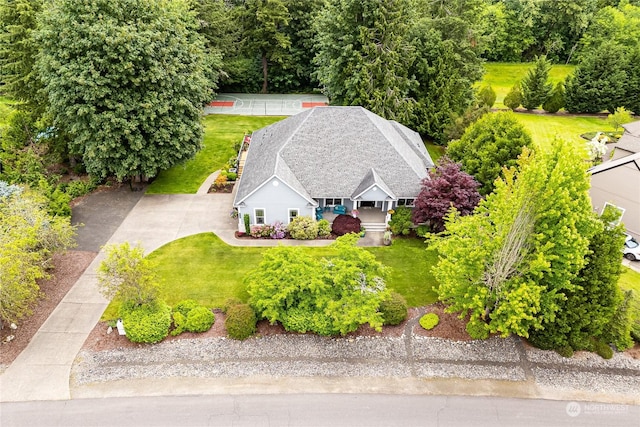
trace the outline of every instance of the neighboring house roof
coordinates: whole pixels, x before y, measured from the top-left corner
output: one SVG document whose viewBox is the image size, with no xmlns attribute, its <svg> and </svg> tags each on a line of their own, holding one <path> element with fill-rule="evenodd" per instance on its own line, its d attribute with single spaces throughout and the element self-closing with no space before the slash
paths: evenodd
<svg viewBox="0 0 640 427">
<path fill-rule="evenodd" d="M 616 160 L 609 161 L 593 167 L 587 171 L 592 175 L 594 175 L 614 168 L 632 163 L 640 172 L 640 152 L 639 152 L 623 157 Z"/>
<path fill-rule="evenodd" d="M 434 165 L 418 133 L 394 121 L 387 120 L 361 107 L 316 107 L 254 132 L 251 142 L 234 204 L 238 205 L 270 178 L 277 176 L 306 199 L 332 197 L 355 198 L 373 185 L 377 185 L 393 198 L 415 196 L 419 193 L 422 179 L 427 176 L 427 170 Z"/>
<path fill-rule="evenodd" d="M 625 130 L 624 134 L 618 141 L 616 145 L 617 148 L 633 153 L 640 152 L 640 121 L 634 122 L 622 125 Z"/>
</svg>

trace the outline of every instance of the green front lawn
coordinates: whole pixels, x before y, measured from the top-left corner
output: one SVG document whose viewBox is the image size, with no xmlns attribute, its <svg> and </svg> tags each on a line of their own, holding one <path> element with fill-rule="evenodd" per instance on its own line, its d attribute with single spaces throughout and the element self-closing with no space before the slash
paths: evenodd
<svg viewBox="0 0 640 427">
<path fill-rule="evenodd" d="M 237 154 L 234 149 L 235 144 L 241 142 L 244 134 L 261 128 L 283 119 L 281 116 L 245 116 L 223 115 L 209 115 L 202 118 L 205 131 L 202 150 L 193 159 L 162 172 L 147 189 L 148 194 L 194 194 L 209 175 L 223 166 L 229 159 Z"/>
<path fill-rule="evenodd" d="M 604 131 L 612 131 L 614 130 L 603 117 L 585 117 L 549 115 L 543 115 L 520 113 L 516 115 L 519 121 L 531 132 L 533 140 L 537 145 L 544 148 L 549 146 L 556 138 L 584 145 L 587 141 L 579 136 L 587 132 Z"/>
<path fill-rule="evenodd" d="M 637 272 L 627 267 L 623 267 L 623 272 L 619 280 L 618 284 L 622 289 L 627 290 L 634 290 L 636 296 L 640 298 L 640 273 Z"/>
<path fill-rule="evenodd" d="M 484 66 L 486 72 L 480 84 L 481 86 L 490 84 L 497 96 L 494 107 L 499 108 L 505 108 L 503 102 L 504 98 L 508 93 L 514 84 L 522 79 L 533 65 L 533 63 L 485 63 Z M 557 82 L 562 81 L 576 68 L 572 65 L 553 65 L 550 71 L 549 76 L 550 81 L 555 85 Z"/>
<path fill-rule="evenodd" d="M 436 163 L 440 157 L 441 157 L 445 154 L 446 148 L 446 147 L 434 144 L 430 142 L 425 141 L 425 145 L 434 163 Z"/>
<path fill-rule="evenodd" d="M 161 280 L 161 295 L 171 307 L 183 299 L 193 299 L 208 307 L 222 307 L 227 298 L 234 297 L 247 301 L 248 296 L 242 281 L 245 274 L 260 263 L 265 247 L 243 247 L 229 246 L 212 233 L 204 233 L 187 237 L 171 242 L 155 251 L 147 257 L 157 265 L 156 270 Z M 410 306 L 422 306 L 436 301 L 436 295 L 434 290 L 435 280 L 429 270 L 436 260 L 436 255 L 426 251 L 422 240 L 414 239 L 396 239 L 391 247 L 368 248 L 379 260 L 392 269 L 388 282 L 388 286 L 405 296 Z M 333 251 L 326 247 L 299 247 L 318 257 L 330 257 Z M 118 305 L 112 302 L 103 315 L 103 320 L 117 319 Z"/>
</svg>

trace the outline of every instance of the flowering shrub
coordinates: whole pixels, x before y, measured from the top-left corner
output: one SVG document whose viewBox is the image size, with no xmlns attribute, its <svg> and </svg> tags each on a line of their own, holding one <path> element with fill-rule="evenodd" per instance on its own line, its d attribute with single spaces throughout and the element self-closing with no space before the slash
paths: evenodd
<svg viewBox="0 0 640 427">
<path fill-rule="evenodd" d="M 271 237 L 271 234 L 273 230 L 273 226 L 265 224 L 266 225 L 257 225 L 251 226 L 250 231 L 250 235 L 255 238 L 260 238 Z"/>
<path fill-rule="evenodd" d="M 283 222 L 277 221 L 271 226 L 271 230 L 270 237 L 273 239 L 282 239 L 285 237 L 286 233 L 286 226 L 281 223 Z"/>
<path fill-rule="evenodd" d="M 318 228 L 316 220 L 308 216 L 298 216 L 292 220 L 288 227 L 288 230 L 292 238 L 300 240 L 310 240 L 315 239 L 318 235 Z"/>
<path fill-rule="evenodd" d="M 225 175 L 221 174 L 215 179 L 214 184 L 214 186 L 219 189 L 223 187 L 224 187 L 227 182 L 227 178 Z"/>
</svg>

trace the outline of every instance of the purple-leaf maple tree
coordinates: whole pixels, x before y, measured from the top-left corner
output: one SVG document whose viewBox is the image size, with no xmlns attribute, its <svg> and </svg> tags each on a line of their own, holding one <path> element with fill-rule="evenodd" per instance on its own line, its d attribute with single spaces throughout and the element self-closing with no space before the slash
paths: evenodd
<svg viewBox="0 0 640 427">
<path fill-rule="evenodd" d="M 472 176 L 461 170 L 461 165 L 443 156 L 434 170 L 430 172 L 430 177 L 422 180 L 422 189 L 415 202 L 415 207 L 413 211 L 413 222 L 417 224 L 428 222 L 433 232 L 440 232 L 444 230 L 444 217 L 452 206 L 456 208 L 461 215 L 471 214 L 481 198 L 478 190 L 479 184 Z"/>
</svg>

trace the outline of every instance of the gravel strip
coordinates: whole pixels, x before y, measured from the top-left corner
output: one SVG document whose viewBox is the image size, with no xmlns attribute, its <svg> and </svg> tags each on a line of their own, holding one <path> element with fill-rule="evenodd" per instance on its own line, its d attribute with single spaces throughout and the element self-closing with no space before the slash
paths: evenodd
<svg viewBox="0 0 640 427">
<path fill-rule="evenodd" d="M 416 359 L 430 359 L 451 360 L 474 361 L 517 362 L 520 360 L 518 351 L 516 347 L 517 343 L 517 338 L 511 338 L 504 339 L 497 337 L 493 337 L 484 341 L 480 340 L 468 341 L 454 341 L 440 338 L 426 337 L 414 337 L 413 344 L 413 354 Z"/>
<path fill-rule="evenodd" d="M 615 393 L 626 394 L 637 398 L 640 394 L 640 377 L 615 375 L 611 375 L 595 372 L 574 372 L 555 369 L 533 368 L 533 372 L 537 384 L 561 390 L 585 390 L 590 392 L 603 393 Z"/>
<path fill-rule="evenodd" d="M 589 353 L 578 353 L 573 359 L 565 359 L 553 352 L 527 348 L 525 354 L 529 360 L 521 360 L 518 338 L 503 339 L 496 337 L 482 341 L 458 341 L 418 336 L 335 338 L 294 334 L 267 336 L 240 341 L 223 338 L 191 339 L 175 340 L 151 346 L 95 352 L 84 350 L 80 353 L 72 369 L 72 384 L 76 386 L 127 379 L 188 378 L 244 378 L 248 377 L 305 378 L 409 378 L 430 379 L 453 378 L 523 382 L 534 379 L 537 385 L 562 390 L 582 390 L 588 392 L 616 393 L 633 396 L 640 396 L 640 375 L 636 375 L 640 366 L 640 362 L 622 354 L 617 354 L 609 361 Z M 407 343 L 410 343 L 411 357 L 407 353 Z M 531 372 L 535 378 L 527 377 L 527 372 Z"/>
<path fill-rule="evenodd" d="M 475 380 L 482 379 L 517 381 L 526 381 L 525 373 L 521 367 L 498 366 L 465 364 L 426 363 L 425 363 L 420 365 L 416 370 L 419 378 L 454 378 L 473 379 Z"/>
<path fill-rule="evenodd" d="M 606 360 L 594 353 L 586 352 L 576 352 L 572 358 L 564 358 L 554 351 L 546 350 L 542 350 L 532 347 L 527 346 L 526 351 L 527 357 L 532 363 L 551 364 L 556 364 L 576 367 L 589 368 L 616 368 L 627 369 L 637 371 L 640 375 L 640 360 L 634 359 L 623 353 L 615 353 L 611 359 Z"/>
</svg>

